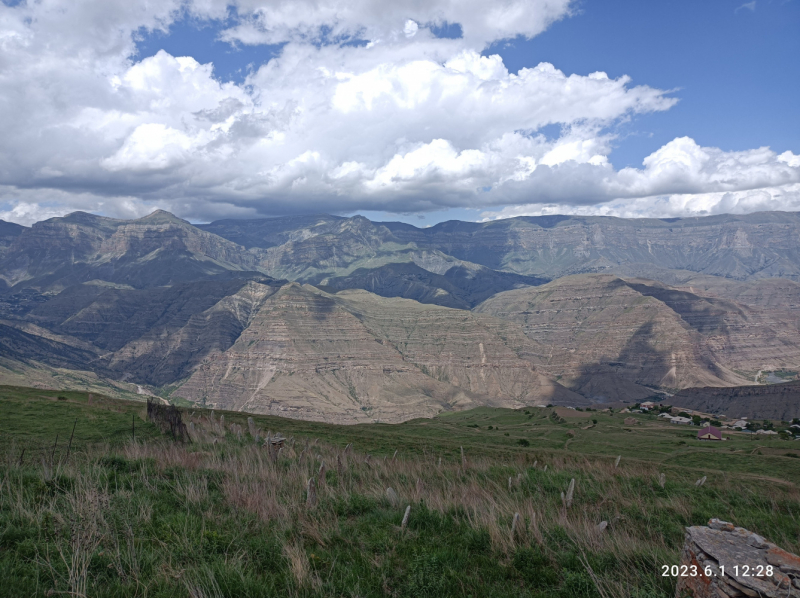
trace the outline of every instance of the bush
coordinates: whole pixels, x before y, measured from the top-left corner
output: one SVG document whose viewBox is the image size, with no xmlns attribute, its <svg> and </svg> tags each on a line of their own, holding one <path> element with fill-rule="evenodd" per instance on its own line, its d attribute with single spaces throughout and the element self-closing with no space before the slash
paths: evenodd
<svg viewBox="0 0 800 598">
<path fill-rule="evenodd" d="M 517 444 L 521 446 L 526 447 L 530 446 L 530 442 L 526 439 L 523 438 L 519 439 L 518 438 Z"/>
</svg>

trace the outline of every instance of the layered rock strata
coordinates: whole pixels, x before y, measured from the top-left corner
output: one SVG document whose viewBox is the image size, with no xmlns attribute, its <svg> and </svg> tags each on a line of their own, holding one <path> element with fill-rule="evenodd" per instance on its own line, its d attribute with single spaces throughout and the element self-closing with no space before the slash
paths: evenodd
<svg viewBox="0 0 800 598">
<path fill-rule="evenodd" d="M 717 519 L 710 519 L 708 526 L 688 527 L 679 568 L 676 598 L 737 598 L 743 597 L 780 598 L 800 598 L 800 557 L 786 551 L 745 529 Z"/>
<path fill-rule="evenodd" d="M 586 404 L 586 400 L 538 372 L 524 356 L 532 344 L 518 332 L 515 340 L 505 323 L 487 317 L 401 299 L 387 300 L 359 290 L 330 295 L 310 286 L 291 283 L 266 300 L 230 349 L 209 356 L 175 394 L 221 408 L 343 423 L 375 421 L 401 421 L 416 417 L 429 417 L 441 411 L 484 405 L 515 407 L 539 403 Z"/>
</svg>

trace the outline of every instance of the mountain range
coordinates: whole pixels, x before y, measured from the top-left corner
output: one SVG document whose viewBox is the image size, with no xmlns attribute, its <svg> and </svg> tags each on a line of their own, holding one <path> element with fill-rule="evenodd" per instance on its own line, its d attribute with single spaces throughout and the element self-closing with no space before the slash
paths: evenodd
<svg viewBox="0 0 800 598">
<path fill-rule="evenodd" d="M 79 388 L 121 396 L 138 393 L 222 408 L 344 423 L 400 421 L 478 405 L 517 407 L 538 404 L 581 406 L 619 400 L 632 401 L 694 387 L 736 387 L 761 383 L 766 372 L 781 371 L 790 380 L 800 367 L 800 213 L 771 213 L 679 219 L 633 219 L 569 216 L 524 217 L 481 223 L 449 221 L 428 228 L 327 215 L 220 221 L 195 226 L 162 210 L 136 220 L 114 219 L 78 212 L 25 227 L 0 221 L 0 383 L 56 388 Z"/>
</svg>

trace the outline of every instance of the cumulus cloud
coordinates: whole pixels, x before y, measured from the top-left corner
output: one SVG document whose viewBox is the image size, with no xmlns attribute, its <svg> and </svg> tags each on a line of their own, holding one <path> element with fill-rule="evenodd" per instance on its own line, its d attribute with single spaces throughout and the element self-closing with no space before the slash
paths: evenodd
<svg viewBox="0 0 800 598">
<path fill-rule="evenodd" d="M 321 2 L 314 0 L 238 0 L 233 4 L 244 19 L 224 32 L 223 39 L 246 44 L 272 44 L 286 41 L 303 42 L 348 38 L 391 41 L 401 37 L 413 37 L 420 27 L 440 26 L 446 23 L 459 23 L 466 41 L 479 49 L 493 41 L 519 36 L 532 37 L 542 32 L 552 23 L 568 15 L 571 9 L 572 0 L 498 0 L 490 3 L 480 0 L 401 0 L 394 2 L 375 0 L 328 0 Z M 200 14 L 219 14 L 227 3 L 221 4 L 208 0 L 193 7 Z"/>
<path fill-rule="evenodd" d="M 614 169 L 609 162 L 616 124 L 640 114 L 670 109 L 677 101 L 667 92 L 600 72 L 584 75 L 566 74 L 547 62 L 510 74 L 499 56 L 480 54 L 489 43 L 517 35 L 531 37 L 570 12 L 570 0 L 506 0 L 494 3 L 408 0 L 387 4 L 372 0 L 314 1 L 197 0 L 192 2 L 45 0 L 0 9 L 0 218 L 22 222 L 79 208 L 127 218 L 160 207 L 195 220 L 301 211 L 348 212 L 366 210 L 407 212 L 457 207 L 488 208 L 487 217 L 557 208 L 561 211 L 662 208 L 666 197 L 671 210 L 716 209 L 791 205 L 800 179 L 800 157 L 790 152 L 778 155 L 767 147 L 738 153 L 698 146 L 692 139 L 678 137 L 646 158 L 641 168 Z M 278 55 L 252 72 L 241 85 L 215 80 L 212 65 L 162 52 L 142 60 L 136 59 L 134 38 L 143 30 L 164 29 L 188 12 L 196 18 L 215 19 L 238 15 L 221 37 L 235 44 L 286 43 Z M 457 22 L 464 32 L 461 39 L 437 39 L 430 27 Z M 558 125 L 562 133 L 553 139 L 539 132 L 547 125 Z M 341 44 L 352 39 L 366 40 L 366 44 Z"/>
</svg>

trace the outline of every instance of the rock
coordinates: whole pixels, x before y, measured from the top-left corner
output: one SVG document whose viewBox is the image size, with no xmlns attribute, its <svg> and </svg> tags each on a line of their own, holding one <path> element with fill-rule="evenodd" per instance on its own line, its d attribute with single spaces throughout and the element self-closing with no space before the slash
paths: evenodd
<svg viewBox="0 0 800 598">
<path fill-rule="evenodd" d="M 313 477 L 308 480 L 307 485 L 307 495 L 306 506 L 310 508 L 315 506 L 317 502 L 317 496 L 315 479 Z"/>
<path fill-rule="evenodd" d="M 772 545 L 768 545 L 766 557 L 767 562 L 777 567 L 784 573 L 800 576 L 800 557 Z"/>
<path fill-rule="evenodd" d="M 725 597 L 772 598 L 787 597 L 800 598 L 797 581 L 790 578 L 787 572 L 800 572 L 800 557 L 787 552 L 768 542 L 764 538 L 745 529 L 718 519 L 712 519 L 707 526 L 688 527 L 680 565 L 696 566 L 699 575 L 695 577 L 679 577 L 676 590 L 676 598 L 712 598 Z M 766 576 L 768 564 L 773 567 L 771 577 Z M 759 571 L 764 572 L 760 578 L 754 575 Z"/>
<path fill-rule="evenodd" d="M 747 538 L 748 545 L 758 548 L 767 548 L 768 544 L 765 542 L 764 538 L 756 534 L 750 534 Z"/>
<path fill-rule="evenodd" d="M 410 513 L 411 507 L 409 504 L 406 508 L 401 524 L 401 529 L 405 529 L 407 525 Z"/>
<path fill-rule="evenodd" d="M 727 522 L 714 518 L 712 518 L 708 523 L 708 527 L 715 530 L 726 531 L 733 531 L 735 527 L 732 523 Z"/>
</svg>

